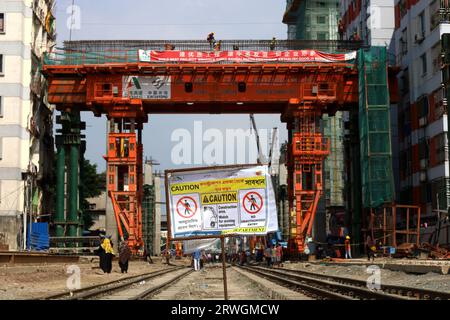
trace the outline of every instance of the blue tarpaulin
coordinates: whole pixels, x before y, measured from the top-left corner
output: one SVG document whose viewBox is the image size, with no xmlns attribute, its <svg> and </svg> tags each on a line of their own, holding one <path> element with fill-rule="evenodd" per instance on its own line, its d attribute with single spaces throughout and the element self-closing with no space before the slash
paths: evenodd
<svg viewBox="0 0 450 320">
<path fill-rule="evenodd" d="M 32 223 L 31 227 L 31 231 L 32 232 L 28 233 L 27 240 L 27 248 L 33 250 L 41 251 L 50 249 L 49 248 L 49 233 L 48 229 L 49 229 L 48 223 Z"/>
</svg>

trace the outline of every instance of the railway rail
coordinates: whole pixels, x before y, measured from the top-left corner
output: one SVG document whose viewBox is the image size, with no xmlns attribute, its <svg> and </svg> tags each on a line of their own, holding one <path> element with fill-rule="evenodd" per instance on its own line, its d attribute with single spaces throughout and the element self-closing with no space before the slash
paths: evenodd
<svg viewBox="0 0 450 320">
<path fill-rule="evenodd" d="M 180 266 L 167 269 L 130 277 L 120 279 L 67 292 L 60 293 L 45 297 L 43 300 L 90 300 L 113 299 L 119 300 L 123 299 L 132 300 L 138 300 L 145 299 L 171 285 L 175 283 L 192 271 L 192 269 Z"/>
<path fill-rule="evenodd" d="M 380 290 L 385 293 L 402 296 L 415 299 L 422 300 L 450 300 L 450 293 L 425 289 L 411 287 L 399 285 L 387 284 L 382 283 Z M 321 274 L 300 270 L 281 269 L 281 270 L 295 273 L 296 274 L 323 279 L 349 285 L 360 287 L 367 287 L 367 282 L 363 280 L 354 279 L 345 277 Z"/>
<path fill-rule="evenodd" d="M 403 286 L 389 285 L 382 284 L 380 290 L 368 290 L 366 281 L 335 276 L 324 275 L 315 273 L 302 271 L 285 269 L 272 269 L 256 266 L 241 268 L 264 277 L 270 280 L 293 289 L 313 298 L 318 299 L 349 300 L 364 300 L 368 299 L 373 300 L 446 300 L 450 299 L 450 293 L 441 292 Z"/>
</svg>

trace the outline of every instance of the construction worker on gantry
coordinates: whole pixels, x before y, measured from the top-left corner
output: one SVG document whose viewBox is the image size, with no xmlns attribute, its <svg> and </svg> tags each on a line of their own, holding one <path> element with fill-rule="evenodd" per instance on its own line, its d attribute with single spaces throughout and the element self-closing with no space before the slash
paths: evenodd
<svg viewBox="0 0 450 320">
<path fill-rule="evenodd" d="M 269 45 L 271 51 L 274 51 L 276 47 L 276 37 L 273 37 Z"/>
<path fill-rule="evenodd" d="M 208 34 L 207 41 L 208 41 L 210 45 L 210 49 L 213 50 L 213 47 L 214 49 L 216 43 L 214 35 L 214 32 L 210 32 L 212 33 Z"/>
</svg>

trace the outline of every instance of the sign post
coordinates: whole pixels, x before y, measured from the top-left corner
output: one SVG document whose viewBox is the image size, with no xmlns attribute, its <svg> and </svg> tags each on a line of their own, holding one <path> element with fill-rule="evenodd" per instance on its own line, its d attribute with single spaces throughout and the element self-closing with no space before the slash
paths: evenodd
<svg viewBox="0 0 450 320">
<path fill-rule="evenodd" d="M 278 230 L 278 223 L 275 196 L 268 168 L 264 165 L 237 165 L 174 170 L 165 170 L 166 205 L 168 228 L 167 244 L 166 248 L 170 253 L 170 241 L 175 240 L 216 239 L 220 238 L 221 242 L 224 294 L 224 298 L 228 301 L 226 266 L 225 237 L 239 236 L 262 235 Z"/>
<path fill-rule="evenodd" d="M 221 236 L 221 244 L 222 260 L 223 278 L 224 295 L 224 299 L 227 300 L 228 300 L 227 283 L 226 265 L 226 261 L 225 242 L 225 237 L 223 236 Z"/>
</svg>

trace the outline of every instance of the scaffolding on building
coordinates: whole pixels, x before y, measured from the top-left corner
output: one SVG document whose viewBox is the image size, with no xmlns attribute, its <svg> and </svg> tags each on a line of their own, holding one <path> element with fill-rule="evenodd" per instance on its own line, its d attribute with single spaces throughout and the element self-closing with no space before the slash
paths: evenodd
<svg viewBox="0 0 450 320">
<path fill-rule="evenodd" d="M 387 51 L 385 47 L 373 47 L 368 50 L 360 50 L 358 58 L 359 70 L 359 126 L 361 158 L 362 200 L 363 208 L 375 208 L 386 203 L 391 203 L 394 199 L 394 187 L 392 165 L 392 157 L 390 123 L 389 98 L 387 66 Z"/>
</svg>

